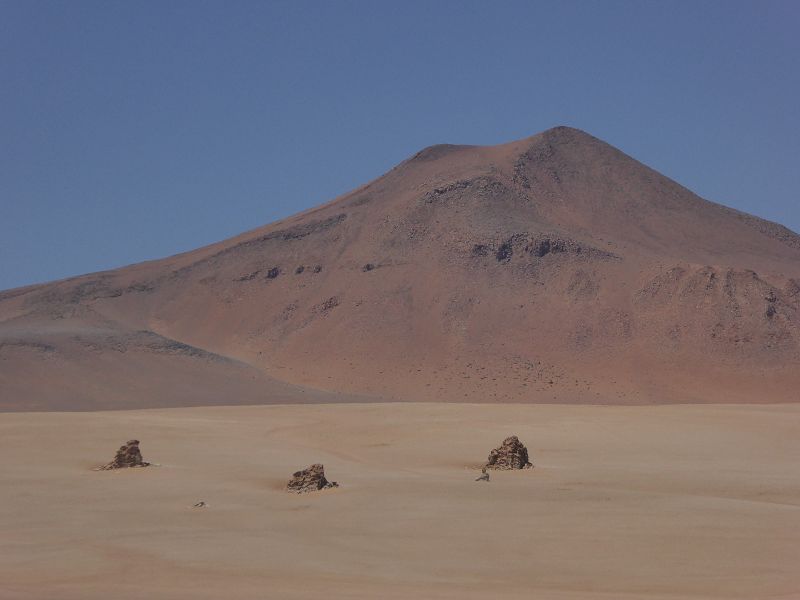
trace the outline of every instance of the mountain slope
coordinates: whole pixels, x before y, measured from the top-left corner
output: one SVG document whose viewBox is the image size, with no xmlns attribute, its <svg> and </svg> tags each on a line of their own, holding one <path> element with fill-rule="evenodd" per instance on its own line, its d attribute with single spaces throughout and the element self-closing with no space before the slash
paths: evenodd
<svg viewBox="0 0 800 600">
<path fill-rule="evenodd" d="M 64 379 L 92 377 L 92 369 L 73 345 L 89 336 L 110 390 L 119 372 L 142 388 L 113 402 L 116 407 L 165 404 L 192 404 L 191 396 L 172 394 L 177 382 L 148 385 L 150 367 L 133 367 L 128 353 L 113 351 L 115 337 L 164 339 L 221 358 L 213 364 L 225 374 L 215 378 L 207 358 L 191 357 L 205 390 L 217 390 L 218 404 L 275 400 L 269 386 L 280 381 L 316 389 L 408 400 L 645 403 L 798 400 L 800 345 L 800 237 L 785 228 L 705 200 L 598 139 L 575 129 L 559 127 L 520 141 L 493 147 L 440 145 L 423 150 L 379 178 L 327 204 L 217 244 L 166 259 L 0 294 L 0 398 L 13 385 L 18 406 L 70 407 L 72 400 L 42 395 L 47 361 L 58 355 Z M 163 369 L 167 383 L 175 357 L 144 345 L 143 355 Z M 227 382 L 247 379 L 231 365 L 252 372 L 248 392 L 235 391 Z M 108 405 L 99 392 L 83 391 L 92 407 Z M 36 365 L 42 376 L 23 381 L 19 373 Z M 32 342 L 51 346 L 51 352 L 25 349 Z M 116 331 L 109 341 L 96 331 Z M 61 339 L 53 328 L 72 331 Z M 173 380 L 189 376 L 177 369 Z"/>
</svg>

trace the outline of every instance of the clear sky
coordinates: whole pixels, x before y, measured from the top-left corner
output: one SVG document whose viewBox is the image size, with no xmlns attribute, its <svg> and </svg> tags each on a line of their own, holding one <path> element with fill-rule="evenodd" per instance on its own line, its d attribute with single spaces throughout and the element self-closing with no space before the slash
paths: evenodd
<svg viewBox="0 0 800 600">
<path fill-rule="evenodd" d="M 581 127 L 708 198 L 800 229 L 800 1 L 647 1 L 613 2 L 411 1 L 162 2 L 0 0 L 0 289 L 100 270 L 184 251 L 231 236 L 320 203 L 377 176 L 424 146 L 436 143 L 494 144 L 524 137 L 559 124 Z"/>
</svg>

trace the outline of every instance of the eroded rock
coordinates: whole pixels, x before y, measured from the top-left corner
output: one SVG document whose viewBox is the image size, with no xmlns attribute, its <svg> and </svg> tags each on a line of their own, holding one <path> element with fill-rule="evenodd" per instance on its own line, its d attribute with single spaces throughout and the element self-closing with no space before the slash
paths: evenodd
<svg viewBox="0 0 800 600">
<path fill-rule="evenodd" d="M 509 470 L 530 468 L 533 466 L 529 459 L 527 448 L 520 441 L 516 436 L 510 436 L 504 440 L 500 446 L 490 452 L 486 465 L 486 469 Z"/>
<path fill-rule="evenodd" d="M 338 483 L 328 481 L 325 476 L 324 471 L 324 466 L 318 463 L 312 465 L 306 469 L 294 473 L 291 480 L 287 483 L 287 491 L 295 493 L 305 493 L 334 487 L 338 487 Z"/>
<path fill-rule="evenodd" d="M 108 470 L 124 468 L 145 467 L 150 466 L 150 463 L 143 461 L 142 455 L 139 446 L 139 440 L 130 440 L 119 448 L 113 461 L 100 468 L 102 470 Z"/>
</svg>

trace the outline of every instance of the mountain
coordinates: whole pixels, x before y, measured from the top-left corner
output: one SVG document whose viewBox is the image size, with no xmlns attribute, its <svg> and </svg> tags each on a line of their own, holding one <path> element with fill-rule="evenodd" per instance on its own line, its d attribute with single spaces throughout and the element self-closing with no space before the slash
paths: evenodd
<svg viewBox="0 0 800 600">
<path fill-rule="evenodd" d="M 356 394 L 371 400 L 594 403 L 747 402 L 800 401 L 800 236 L 784 227 L 705 200 L 597 138 L 574 128 L 558 127 L 525 139 L 493 147 L 440 145 L 424 149 L 379 178 L 324 205 L 210 246 L 161 260 L 0 293 L 0 408 L 10 410 L 130 408 L 156 406 L 345 400 Z"/>
</svg>

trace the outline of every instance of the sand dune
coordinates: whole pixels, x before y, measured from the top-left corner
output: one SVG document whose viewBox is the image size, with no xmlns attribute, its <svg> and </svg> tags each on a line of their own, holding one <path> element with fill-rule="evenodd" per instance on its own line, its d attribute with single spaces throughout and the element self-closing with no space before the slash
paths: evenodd
<svg viewBox="0 0 800 600">
<path fill-rule="evenodd" d="M 249 598 L 505 598 L 603 599 L 800 598 L 800 571 L 796 568 L 800 541 L 800 408 L 796 405 L 742 405 L 627 407 L 535 405 L 340 404 L 326 405 L 193 408 L 114 412 L 3 414 L 0 423 L 3 456 L 0 473 L 0 599 L 40 600 Z M 527 444 L 536 468 L 517 472 L 493 472 L 491 483 L 474 483 L 476 468 L 504 437 L 514 432 Z M 319 461 L 341 488 L 300 496 L 282 490 L 293 471 Z M 144 458 L 161 466 L 99 473 L 91 468 L 109 461 L 122 441 L 139 438 Z M 208 508 L 190 508 L 202 499 Z"/>
</svg>

